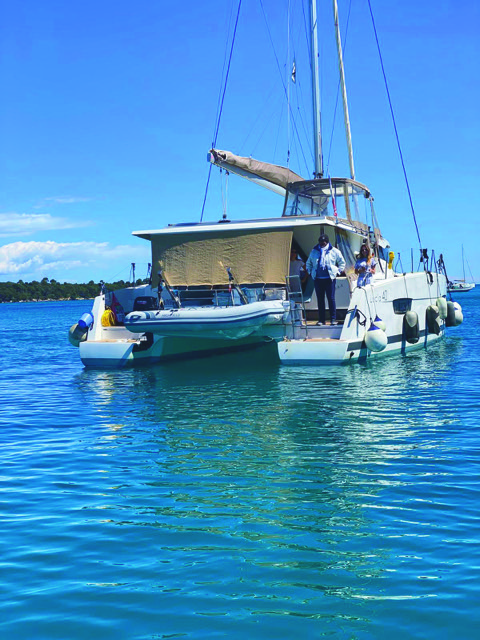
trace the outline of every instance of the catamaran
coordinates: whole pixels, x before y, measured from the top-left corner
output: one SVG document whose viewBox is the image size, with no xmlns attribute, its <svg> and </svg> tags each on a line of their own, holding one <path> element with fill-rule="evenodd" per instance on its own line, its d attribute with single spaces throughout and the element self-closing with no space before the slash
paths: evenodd
<svg viewBox="0 0 480 640">
<path fill-rule="evenodd" d="M 313 179 L 306 179 L 287 167 L 259 161 L 212 147 L 208 155 L 211 164 L 274 191 L 281 197 L 278 217 L 229 221 L 225 215 L 218 222 L 174 223 L 165 228 L 136 231 L 132 234 L 151 242 L 153 272 L 148 284 L 110 292 L 101 290 L 92 307 L 69 331 L 70 342 L 79 348 L 81 360 L 86 367 L 122 367 L 269 345 L 276 348 L 279 360 L 286 365 L 309 364 L 341 364 L 359 362 L 385 354 L 403 353 L 422 347 L 444 336 L 446 326 L 455 326 L 463 320 L 460 305 L 446 300 L 447 288 L 446 277 L 426 255 L 421 271 L 406 273 L 395 271 L 390 245 L 380 231 L 370 189 L 356 179 L 355 174 L 337 4 L 333 1 L 335 30 L 350 172 L 349 177 L 332 177 L 324 172 L 320 115 L 316 1 L 310 1 L 310 33 L 314 146 Z M 293 248 L 304 262 L 320 234 L 327 234 L 333 246 L 341 250 L 346 262 L 346 269 L 336 280 L 337 324 L 316 324 L 317 303 L 312 279 L 302 283 L 298 276 L 289 276 L 290 253 Z M 359 287 L 354 270 L 356 256 L 365 243 L 375 255 L 377 268 L 370 282 Z M 360 221 L 360 211 L 366 211 L 365 220 Z"/>
</svg>

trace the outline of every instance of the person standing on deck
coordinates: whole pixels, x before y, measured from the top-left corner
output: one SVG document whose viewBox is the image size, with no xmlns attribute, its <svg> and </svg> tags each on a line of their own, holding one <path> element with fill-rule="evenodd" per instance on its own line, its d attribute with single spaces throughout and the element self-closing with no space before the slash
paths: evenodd
<svg viewBox="0 0 480 640">
<path fill-rule="evenodd" d="M 307 274 L 305 268 L 305 263 L 298 256 L 298 251 L 292 247 L 290 255 L 289 276 L 298 276 L 300 284 L 303 285 L 307 278 Z"/>
<path fill-rule="evenodd" d="M 370 284 L 376 267 L 376 262 L 367 244 L 363 244 L 360 248 L 359 255 L 355 265 L 355 272 L 358 276 L 357 287 L 364 287 L 368 284 Z"/>
<path fill-rule="evenodd" d="M 331 324 L 336 326 L 336 310 L 335 295 L 336 277 L 344 271 L 346 264 L 345 260 L 341 252 L 330 244 L 329 238 L 326 234 L 322 234 L 318 239 L 318 243 L 312 250 L 307 260 L 306 266 L 307 271 L 314 281 L 314 285 L 317 298 L 319 319 L 318 325 L 325 325 L 325 294 L 327 297 L 330 312 Z"/>
</svg>

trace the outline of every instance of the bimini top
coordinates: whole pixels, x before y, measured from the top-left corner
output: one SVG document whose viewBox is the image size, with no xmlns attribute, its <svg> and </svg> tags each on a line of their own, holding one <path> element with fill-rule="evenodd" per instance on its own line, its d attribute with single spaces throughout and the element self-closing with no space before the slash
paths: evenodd
<svg viewBox="0 0 480 640">
<path fill-rule="evenodd" d="M 352 224 L 354 219 L 358 221 L 361 217 L 360 210 L 363 206 L 362 201 L 371 197 L 369 189 L 364 185 L 354 180 L 347 178 L 323 178 L 307 181 L 296 181 L 288 183 L 283 216 L 332 216 L 345 219 Z"/>
</svg>

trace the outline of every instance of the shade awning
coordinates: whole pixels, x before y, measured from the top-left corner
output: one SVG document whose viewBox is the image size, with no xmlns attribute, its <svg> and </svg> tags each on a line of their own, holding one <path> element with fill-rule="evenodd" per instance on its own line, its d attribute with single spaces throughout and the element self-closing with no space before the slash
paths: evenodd
<svg viewBox="0 0 480 640">
<path fill-rule="evenodd" d="M 284 284 L 289 267 L 289 258 L 292 239 L 292 230 L 273 231 L 268 229 L 265 230 L 225 231 L 196 236 L 191 233 L 179 234 L 168 234 L 151 237 L 152 245 L 153 285 L 158 286 L 158 270 L 162 271 L 171 286 L 211 286 L 228 284 L 228 276 L 226 267 L 230 267 L 237 283 L 242 284 L 269 283 Z"/>
</svg>

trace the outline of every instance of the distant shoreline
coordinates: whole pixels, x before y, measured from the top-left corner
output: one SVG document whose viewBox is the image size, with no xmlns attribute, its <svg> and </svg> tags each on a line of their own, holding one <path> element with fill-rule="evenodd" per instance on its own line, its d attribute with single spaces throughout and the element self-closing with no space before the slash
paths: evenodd
<svg viewBox="0 0 480 640">
<path fill-rule="evenodd" d="M 92 300 L 103 291 L 113 291 L 127 287 L 138 286 L 149 283 L 148 281 L 139 279 L 134 282 L 124 281 L 122 280 L 110 283 L 97 283 L 93 281 L 86 283 L 75 283 L 59 282 L 54 279 L 50 280 L 46 277 L 39 281 L 25 282 L 21 280 L 17 282 L 0 282 L 0 303 L 16 303 L 66 301 L 81 300 Z"/>
<path fill-rule="evenodd" d="M 14 300 L 1 300 L 0 303 L 3 304 L 30 303 L 47 302 L 72 301 L 82 301 L 93 300 L 95 297 L 89 297 L 87 298 L 58 298 L 36 299 Z"/>
</svg>

